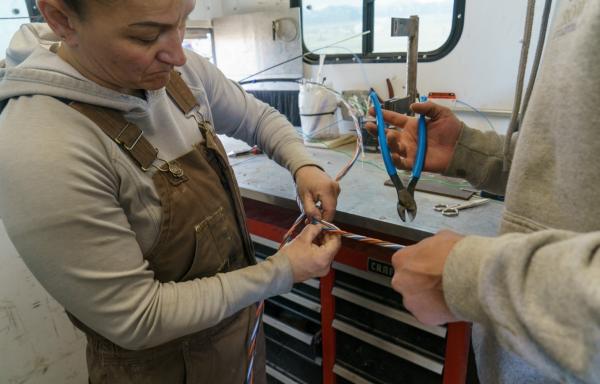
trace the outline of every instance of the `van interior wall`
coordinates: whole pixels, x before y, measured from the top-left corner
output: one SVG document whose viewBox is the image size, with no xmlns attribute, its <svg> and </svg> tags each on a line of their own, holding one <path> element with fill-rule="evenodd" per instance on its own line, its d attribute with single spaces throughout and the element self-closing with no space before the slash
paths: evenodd
<svg viewBox="0 0 600 384">
<path fill-rule="evenodd" d="M 239 14 L 264 11 L 283 10 L 289 8 L 290 0 L 264 0 L 260 1 L 252 0 L 197 0 L 195 8 L 189 17 L 190 20 L 210 20 L 214 18 Z"/>
<path fill-rule="evenodd" d="M 464 27 L 459 42 L 448 55 L 434 62 L 419 63 L 417 84 L 419 92 L 425 95 L 429 92 L 454 92 L 459 100 L 467 103 L 485 113 L 496 131 L 502 133 L 506 132 L 512 111 L 526 12 L 526 2 L 521 0 L 506 0 L 501 2 L 490 0 L 465 1 Z M 372 87 L 382 94 L 386 94 L 385 78 L 391 78 L 397 95 L 401 94 L 406 80 L 406 63 L 373 63 L 365 64 L 369 85 L 366 81 L 358 64 L 326 64 L 323 73 L 332 87 L 339 91 Z M 198 2 L 191 19 L 207 19 L 235 14 L 289 8 L 289 0 L 266 0 L 259 2 L 252 0 L 209 0 Z M 491 129 L 485 119 L 462 104 L 456 104 L 455 113 L 470 126 L 483 129 Z M 535 52 L 544 0 L 537 0 L 526 77 L 527 81 Z M 304 74 L 305 78 L 316 78 L 318 66 L 304 63 Z M 393 15 L 401 18 L 408 15 Z"/>
</svg>

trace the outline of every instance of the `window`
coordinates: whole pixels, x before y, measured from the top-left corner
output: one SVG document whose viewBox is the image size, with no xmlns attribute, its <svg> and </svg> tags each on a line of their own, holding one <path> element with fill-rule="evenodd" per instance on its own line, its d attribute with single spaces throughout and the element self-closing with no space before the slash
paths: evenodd
<svg viewBox="0 0 600 384">
<path fill-rule="evenodd" d="M 407 38 L 391 36 L 391 17 L 407 18 L 413 15 L 419 16 L 419 61 L 433 61 L 445 56 L 456 44 L 461 34 L 464 16 L 464 0 L 296 0 L 292 0 L 290 5 L 301 7 L 304 50 L 308 60 L 315 59 L 319 53 L 327 53 L 330 60 L 348 62 L 353 60 L 353 54 L 368 62 L 406 61 Z M 352 36 L 356 37 L 332 46 L 331 44 Z M 362 36 L 357 36 L 364 31 L 372 32 Z"/>
<path fill-rule="evenodd" d="M 0 60 L 5 58 L 7 48 L 15 32 L 20 28 L 21 24 L 30 22 L 30 15 L 32 15 L 32 11 L 35 7 L 35 3 L 33 0 L 29 1 L 21 0 L 3 0 L 0 5 Z"/>
<path fill-rule="evenodd" d="M 212 29 L 208 28 L 187 27 L 182 45 L 182 46 L 187 49 L 191 50 L 209 60 L 211 63 L 216 64 L 213 35 Z"/>
</svg>

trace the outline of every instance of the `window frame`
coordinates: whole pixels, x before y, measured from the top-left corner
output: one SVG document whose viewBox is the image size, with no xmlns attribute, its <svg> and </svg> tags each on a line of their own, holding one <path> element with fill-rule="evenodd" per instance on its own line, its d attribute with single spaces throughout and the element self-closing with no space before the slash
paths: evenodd
<svg viewBox="0 0 600 384">
<path fill-rule="evenodd" d="M 187 34 L 192 34 L 194 30 L 199 30 L 204 31 L 210 33 L 210 39 L 212 59 L 212 63 L 216 66 L 217 62 L 215 42 L 214 35 L 214 30 L 212 27 L 192 25 L 186 25 L 184 36 L 184 40 L 192 38 Z"/>
<path fill-rule="evenodd" d="M 430 51 L 418 51 L 418 62 L 430 62 L 438 60 L 448 55 L 457 44 L 462 34 L 465 16 L 465 0 L 454 0 L 451 30 L 447 40 L 437 49 Z M 362 37 L 362 53 L 355 53 L 363 63 L 402 63 L 407 61 L 407 51 L 399 52 L 373 53 L 374 41 L 374 34 L 370 33 Z M 363 31 L 371 30 L 374 23 L 374 6 L 375 0 L 363 0 Z M 357 62 L 353 54 L 327 54 L 326 63 L 352 63 Z M 308 64 L 316 64 L 319 60 L 319 56 L 310 52 L 307 48 L 304 42 L 303 27 L 302 34 L 303 61 Z M 299 7 L 301 24 L 303 26 L 302 0 L 290 0 L 290 7 Z"/>
<path fill-rule="evenodd" d="M 38 8 L 37 7 L 36 0 L 25 0 L 26 5 L 28 12 L 30 20 L 30 22 L 44 22 L 44 20 Z"/>
</svg>

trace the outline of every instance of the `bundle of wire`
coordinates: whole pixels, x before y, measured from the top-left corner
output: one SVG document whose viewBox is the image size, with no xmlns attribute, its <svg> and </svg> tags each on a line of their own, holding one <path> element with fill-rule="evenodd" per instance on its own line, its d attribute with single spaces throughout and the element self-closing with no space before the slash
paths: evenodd
<svg viewBox="0 0 600 384">
<path fill-rule="evenodd" d="M 333 224 L 326 221 L 313 218 L 313 223 L 323 225 L 322 230 L 327 232 L 327 233 L 339 235 L 346 238 L 373 245 L 394 250 L 398 250 L 403 248 L 404 246 L 398 244 L 385 241 L 378 239 L 372 238 L 365 236 L 356 234 L 342 230 Z"/>
</svg>

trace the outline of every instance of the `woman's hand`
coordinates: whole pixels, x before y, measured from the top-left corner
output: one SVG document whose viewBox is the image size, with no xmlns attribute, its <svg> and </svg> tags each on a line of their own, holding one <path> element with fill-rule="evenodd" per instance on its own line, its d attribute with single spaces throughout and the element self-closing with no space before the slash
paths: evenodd
<svg viewBox="0 0 600 384">
<path fill-rule="evenodd" d="M 331 179 L 327 174 L 318 167 L 309 165 L 299 168 L 294 175 L 297 188 L 297 194 L 300 199 L 307 217 L 312 218 L 323 219 L 327 221 L 331 221 L 335 213 L 337 202 L 337 198 L 340 192 L 339 184 Z M 321 211 L 316 204 L 317 202 L 321 202 Z"/>
<path fill-rule="evenodd" d="M 315 241 L 321 233 L 322 226 L 318 225 L 308 224 L 295 239 L 283 247 L 281 251 L 287 255 L 292 267 L 294 282 L 300 282 L 310 278 L 325 276 L 329 271 L 331 264 L 341 245 L 341 236 L 324 233 L 319 245 Z"/>
<path fill-rule="evenodd" d="M 447 169 L 451 159 L 463 125 L 449 109 L 431 102 L 411 104 L 411 108 L 415 113 L 424 114 L 429 118 L 427 122 L 427 152 L 423 171 L 442 173 Z M 386 133 L 388 145 L 394 163 L 397 168 L 408 170 L 412 169 L 417 150 L 417 137 L 418 119 L 391 111 L 383 110 L 384 121 L 402 130 L 387 129 Z M 373 134 L 377 135 L 377 125 L 369 121 L 365 127 Z M 373 109 L 369 113 L 374 114 Z"/>
</svg>

